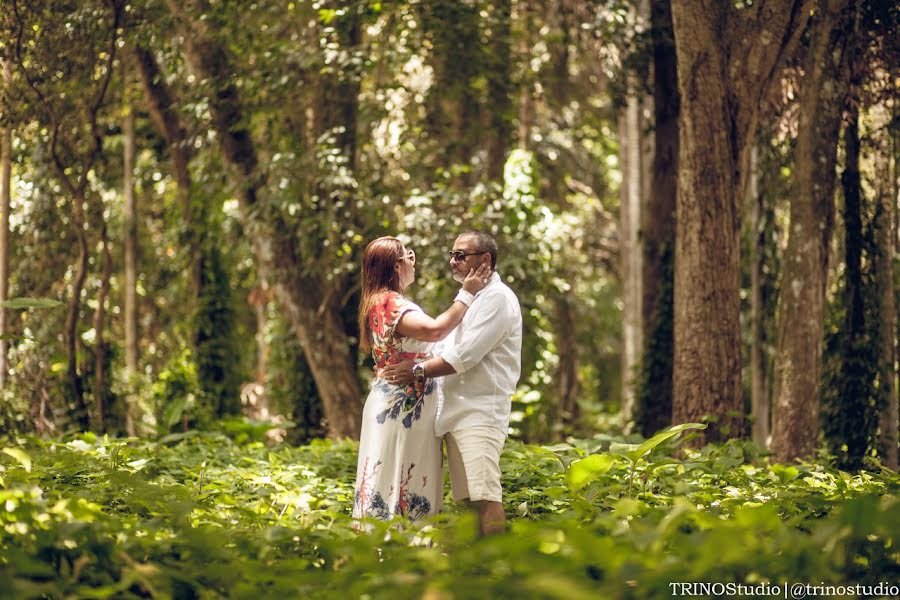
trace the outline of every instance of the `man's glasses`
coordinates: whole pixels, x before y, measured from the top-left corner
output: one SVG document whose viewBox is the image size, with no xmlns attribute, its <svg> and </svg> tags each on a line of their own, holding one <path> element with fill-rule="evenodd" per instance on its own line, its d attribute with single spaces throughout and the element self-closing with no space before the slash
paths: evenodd
<svg viewBox="0 0 900 600">
<path fill-rule="evenodd" d="M 466 257 L 476 255 L 484 254 L 486 252 L 466 252 L 459 250 L 450 250 L 449 255 L 450 259 L 458 262 L 463 261 Z"/>
</svg>

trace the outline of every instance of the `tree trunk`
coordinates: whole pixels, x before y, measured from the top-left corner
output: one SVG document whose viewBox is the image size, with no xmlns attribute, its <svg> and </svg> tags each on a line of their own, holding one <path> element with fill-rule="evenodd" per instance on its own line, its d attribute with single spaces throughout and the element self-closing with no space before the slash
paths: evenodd
<svg viewBox="0 0 900 600">
<path fill-rule="evenodd" d="M 792 192 L 790 230 L 781 287 L 777 350 L 774 367 L 775 374 L 773 408 L 772 447 L 776 460 L 783 462 L 809 457 L 815 449 L 818 440 L 820 405 L 819 388 L 821 379 L 828 255 L 834 219 L 837 149 L 848 74 L 848 29 L 852 23 L 847 12 L 848 0 L 822 0 L 812 21 L 801 92 L 794 187 Z"/>
<path fill-rule="evenodd" d="M 631 421 L 635 414 L 635 389 L 636 373 L 641 346 L 641 304 L 642 300 L 641 285 L 641 255 L 640 228 L 643 180 L 642 156 L 641 99 L 635 92 L 629 96 L 619 120 L 620 161 L 623 175 L 620 209 L 620 244 L 623 306 L 622 391 L 622 410 L 625 421 Z"/>
<path fill-rule="evenodd" d="M 134 184 L 135 141 L 134 120 L 134 113 L 130 104 L 126 104 L 123 125 L 124 150 L 123 157 L 123 181 L 124 203 L 123 213 L 124 267 L 124 320 L 125 342 L 125 371 L 128 393 L 126 401 L 125 427 L 128 436 L 134 436 L 136 432 L 134 421 L 136 400 L 133 390 L 134 379 L 138 372 L 137 285 L 137 255 L 138 251 L 137 212 Z"/>
<path fill-rule="evenodd" d="M 94 327 L 96 338 L 94 397 L 95 403 L 94 424 L 97 431 L 106 432 L 106 412 L 109 408 L 105 406 L 106 380 L 105 374 L 106 358 L 106 349 L 104 335 L 106 316 L 106 299 L 109 293 L 112 264 L 106 225 L 104 221 L 101 225 L 101 237 L 103 264 L 103 270 L 101 278 L 101 286 L 98 294 L 94 320 Z"/>
<path fill-rule="evenodd" d="M 488 93 L 491 104 L 490 119 L 490 136 L 487 149 L 486 170 L 487 179 L 491 181 L 502 181 L 503 177 L 507 150 L 512 134 L 512 103 L 511 94 L 512 90 L 511 73 L 512 69 L 511 46 L 511 0 L 496 0 L 493 5 L 494 14 L 491 26 L 491 56 L 494 62 L 488 73 Z"/>
<path fill-rule="evenodd" d="M 9 221 L 11 202 L 11 127 L 3 127 L 0 131 L 0 303 L 8 301 L 9 267 Z M 6 309 L 0 306 L 0 389 L 5 389 L 8 375 L 8 337 L 7 314 Z"/>
<path fill-rule="evenodd" d="M 740 223 L 750 146 L 756 127 L 760 105 L 786 56 L 790 54 L 807 20 L 809 1 L 799 0 L 737 8 L 730 3 L 699 4 L 693 0 L 674 0 L 672 5 L 673 27 L 676 39 L 678 81 L 681 96 L 679 174 L 677 201 L 675 291 L 675 341 L 673 385 L 673 421 L 712 421 L 695 444 L 742 436 L 744 423 L 740 352 Z"/>
<path fill-rule="evenodd" d="M 77 412 L 76 420 L 81 427 L 86 430 L 90 425 L 91 417 L 89 409 L 84 399 L 83 383 L 77 362 L 78 336 L 77 327 L 80 314 L 81 296 L 86 277 L 88 264 L 88 243 L 85 229 L 84 206 L 85 198 L 81 195 L 77 195 L 71 199 L 73 206 L 73 223 L 78 251 L 75 267 L 75 273 L 72 285 L 72 291 L 65 326 L 65 332 L 67 363 L 67 378 L 72 401 Z"/>
<path fill-rule="evenodd" d="M 576 344 L 576 318 L 572 304 L 566 296 L 560 296 L 556 301 L 557 317 L 559 326 L 556 338 L 559 358 L 559 362 L 554 379 L 557 389 L 557 393 L 560 419 L 563 425 L 573 425 L 579 417 L 578 392 L 578 356 Z"/>
<path fill-rule="evenodd" d="M 152 52 L 137 45 L 134 50 L 137 65 L 150 115 L 158 129 L 165 139 L 172 159 L 172 165 L 177 187 L 177 198 L 181 209 L 184 243 L 187 249 L 191 288 L 191 301 L 194 305 L 200 293 L 200 257 L 203 240 L 205 215 L 196 215 L 192 200 L 192 181 L 189 169 L 191 152 L 186 130 L 177 112 L 173 93 L 169 88 Z"/>
<path fill-rule="evenodd" d="M 894 294 L 894 272 L 893 268 L 894 246 L 896 237 L 894 183 L 883 174 L 891 174 L 891 149 L 889 129 L 890 113 L 888 108 L 882 104 L 870 110 L 876 123 L 871 138 L 874 142 L 873 155 L 876 195 L 875 221 L 874 225 L 876 250 L 875 271 L 879 300 L 877 321 L 880 329 L 879 376 L 879 386 L 884 404 L 879 415 L 879 433 L 878 451 L 885 465 L 894 470 L 898 469 L 898 392 L 895 379 L 896 347 L 895 337 L 897 318 Z"/>
<path fill-rule="evenodd" d="M 750 361 L 751 383 L 751 413 L 753 417 L 752 440 L 765 448 L 769 435 L 769 405 L 765 382 L 766 378 L 766 361 L 763 347 L 765 338 L 765 324 L 762 287 L 763 268 L 765 263 L 765 229 L 763 221 L 765 213 L 764 198 L 759 189 L 759 153 L 758 148 L 755 144 L 751 154 L 751 169 L 748 192 L 751 214 L 751 313 L 750 320 L 751 338 Z"/>
<path fill-rule="evenodd" d="M 306 275 L 298 265 L 299 245 L 293 231 L 283 225 L 272 211 L 259 211 L 258 206 L 265 203 L 265 175 L 258 167 L 256 148 L 250 132 L 242 126 L 245 121 L 238 89 L 228 75 L 233 72 L 224 48 L 215 42 L 206 21 L 192 19 L 178 1 L 168 0 L 169 10 L 186 25 L 185 46 L 188 61 L 198 76 L 211 82 L 213 90 L 208 99 L 221 150 L 241 204 L 246 233 L 251 240 L 261 273 L 270 284 L 281 306 L 287 313 L 300 342 L 318 388 L 331 436 L 358 438 L 361 425 L 361 394 L 355 362 L 341 315 L 342 280 L 327 280 L 324 274 Z M 355 135 L 355 116 L 346 114 L 355 110 L 355 103 L 332 108 L 353 120 L 344 127 Z M 355 147 L 350 149 L 351 160 L 355 153 Z"/>
<path fill-rule="evenodd" d="M 642 372 L 637 416 L 642 435 L 648 437 L 671 424 L 672 398 L 672 361 L 673 353 L 672 314 L 673 266 L 678 158 L 678 128 L 679 98 L 677 80 L 677 68 L 672 28 L 670 0 L 653 0 L 651 4 L 651 35 L 653 43 L 653 60 L 654 150 L 647 204 L 641 215 L 642 257 L 642 317 L 643 325 Z"/>
<path fill-rule="evenodd" d="M 874 376 L 869 357 L 860 359 L 857 355 L 867 337 L 864 293 L 863 248 L 865 241 L 863 232 L 861 174 L 860 168 L 859 105 L 855 102 L 849 102 L 845 135 L 845 167 L 841 177 L 844 199 L 845 251 L 845 313 L 840 351 L 840 372 L 837 413 L 832 416 L 832 427 L 825 434 L 836 442 L 832 446 L 841 453 L 837 459 L 842 469 L 858 469 L 869 446 L 872 420 L 868 414 Z"/>
<path fill-rule="evenodd" d="M 12 130 L 11 126 L 0 127 L 0 303 L 9 300 L 9 216 L 11 205 L 11 190 Z M 6 309 L 0 306 L 0 390 L 5 389 L 8 376 L 9 367 L 8 362 L 9 335 Z M 12 86 L 12 76 L 10 63 L 0 60 L 0 75 L 4 86 Z"/>
<path fill-rule="evenodd" d="M 100 56 L 105 68 L 102 75 L 97 79 L 98 85 L 82 113 L 89 128 L 87 152 L 81 152 L 79 147 L 68 138 L 72 124 L 67 122 L 64 126 L 53 103 L 54 98 L 44 94 L 29 71 L 27 62 L 22 55 L 21 36 L 17 44 L 17 69 L 30 88 L 36 106 L 41 107 L 40 118 L 50 133 L 49 152 L 53 160 L 53 166 L 58 179 L 67 192 L 73 204 L 73 223 L 78 249 L 78 254 L 72 286 L 72 294 L 64 328 L 65 344 L 67 356 L 67 378 L 71 399 L 77 412 L 76 422 L 85 429 L 90 425 L 90 413 L 84 400 L 82 380 L 77 367 L 77 326 L 80 315 L 80 299 L 87 273 L 88 249 L 84 208 L 86 201 L 90 173 L 97 158 L 101 154 L 103 132 L 98 124 L 98 116 L 109 86 L 117 54 L 119 29 L 124 5 L 114 1 L 110 6 L 112 12 L 109 31 L 109 41 L 105 51 Z M 70 157 L 78 157 L 81 168 L 72 168 Z M 21 33 L 26 30 L 20 19 L 21 15 L 16 11 Z M 62 153 L 59 148 L 60 144 L 67 146 Z M 92 67 L 97 70 L 100 63 Z"/>
</svg>

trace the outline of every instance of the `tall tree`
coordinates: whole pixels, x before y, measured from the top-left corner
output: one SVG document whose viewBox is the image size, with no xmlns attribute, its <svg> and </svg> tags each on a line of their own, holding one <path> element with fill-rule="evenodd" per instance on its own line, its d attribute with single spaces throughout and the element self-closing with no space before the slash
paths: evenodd
<svg viewBox="0 0 900 600">
<path fill-rule="evenodd" d="M 765 328 L 763 290 L 763 273 L 765 261 L 765 196 L 760 193 L 759 150 L 756 144 L 751 152 L 750 167 L 751 172 L 748 187 L 748 200 L 750 205 L 751 257 L 750 325 L 751 335 L 750 362 L 751 393 L 752 439 L 761 446 L 766 446 L 769 435 L 769 401 L 765 383 L 766 364 L 764 348 Z"/>
<path fill-rule="evenodd" d="M 124 285 L 123 315 L 125 338 L 125 377 L 128 389 L 126 400 L 125 429 L 129 436 L 135 436 L 135 416 L 136 404 L 132 389 L 138 370 L 139 343 L 138 338 L 137 275 L 138 238 L 137 213 L 134 178 L 136 138 L 135 137 L 135 118 L 128 87 L 131 61 L 123 60 L 124 100 L 123 123 L 123 196 L 124 200 L 123 215 Z"/>
<path fill-rule="evenodd" d="M 873 297 L 869 276 L 872 271 L 865 258 L 871 258 L 866 247 L 870 245 L 864 222 L 864 198 L 861 185 L 861 146 L 859 124 L 860 107 L 858 102 L 850 101 L 847 110 L 847 123 L 844 134 L 845 164 L 841 179 L 844 201 L 843 209 L 845 268 L 841 301 L 843 313 L 839 331 L 829 339 L 835 364 L 825 378 L 826 395 L 823 410 L 823 427 L 826 441 L 840 466 L 846 469 L 860 469 L 863 464 L 863 459 L 870 447 L 877 423 L 875 382 L 877 378 L 876 356 L 881 347 L 872 336 L 880 329 L 871 325 Z"/>
<path fill-rule="evenodd" d="M 9 216 L 11 204 L 11 187 L 12 131 L 11 124 L 0 124 L 0 303 L 8 301 L 9 271 Z M 8 340 L 7 313 L 4 307 L 0 305 L 0 389 L 5 388 L 8 374 Z M 0 61 L 0 74 L 2 85 L 6 86 L 11 84 L 11 74 L 6 61 Z"/>
<path fill-rule="evenodd" d="M 740 7 L 731 2 L 699 3 L 693 0 L 673 0 L 672 12 L 677 54 L 677 67 L 681 104 L 676 239 L 673 400 L 673 419 L 678 422 L 702 420 L 710 416 L 715 422 L 698 441 L 713 441 L 740 435 L 744 427 L 740 353 L 740 225 L 751 143 L 756 130 L 761 102 L 796 44 L 808 18 L 811 0 L 764 0 Z"/>
<path fill-rule="evenodd" d="M 8 301 L 9 269 L 9 215 L 11 204 L 11 129 L 8 125 L 0 129 L 0 210 L 2 214 L 0 218 L 0 303 Z M 0 388 L 5 388 L 8 371 L 8 333 L 6 309 L 0 306 Z"/>
<path fill-rule="evenodd" d="M 800 103 L 794 186 L 792 191 L 789 237 L 785 255 L 778 329 L 778 342 L 775 360 L 772 426 L 772 448 L 777 459 L 786 462 L 807 457 L 814 451 L 818 440 L 820 407 L 819 388 L 821 379 L 828 255 L 834 219 L 834 195 L 836 184 L 837 145 L 849 73 L 849 56 L 854 43 L 854 11 L 849 0 L 820 0 L 809 23 L 809 42 L 804 63 Z"/>
<path fill-rule="evenodd" d="M 886 465 L 896 471 L 898 464 L 898 395 L 895 366 L 897 358 L 896 334 L 897 316 L 895 301 L 895 279 L 894 274 L 895 242 L 897 238 L 895 181 L 883 174 L 891 174 L 889 123 L 891 116 L 887 106 L 881 104 L 872 108 L 873 130 L 871 134 L 874 170 L 877 174 L 875 184 L 874 240 L 875 248 L 875 276 L 878 286 L 878 316 L 876 320 L 880 329 L 879 341 L 881 346 L 878 353 L 878 371 L 879 391 L 882 397 L 882 406 L 879 416 L 879 454 Z"/>
<path fill-rule="evenodd" d="M 301 254 L 309 259 L 315 245 L 321 253 L 323 240 L 298 239 L 295 230 L 289 227 L 278 208 L 268 204 L 265 168 L 259 164 L 258 142 L 246 125 L 248 121 L 247 109 L 242 102 L 241 92 L 232 76 L 235 71 L 226 48 L 208 21 L 200 18 L 208 7 L 202 0 L 185 3 L 168 0 L 167 6 L 181 28 L 188 62 L 197 76 L 209 83 L 209 106 L 220 149 L 241 206 L 245 230 L 253 245 L 259 269 L 270 284 L 276 298 L 288 317 L 305 353 L 319 392 L 331 433 L 339 437 L 358 437 L 361 423 L 360 385 L 343 315 L 349 284 L 347 275 L 332 277 L 330 272 L 305 268 L 297 263 Z M 317 116 L 330 124 L 340 123 L 345 138 L 351 145 L 343 148 L 352 168 L 355 154 L 355 101 L 343 89 L 340 96 L 324 95 Z M 351 42 L 361 34 L 355 13 L 348 8 L 347 22 L 339 24 Z M 340 90 L 343 85 L 339 82 L 322 90 Z M 345 73 L 333 73 L 332 77 L 351 76 Z M 323 113 L 324 108 L 332 115 L 331 120 Z"/>
<path fill-rule="evenodd" d="M 107 427 L 107 415 L 108 407 L 106 401 L 107 395 L 106 384 L 107 344 L 105 338 L 106 314 L 107 316 L 106 301 L 109 294 L 112 269 L 112 262 L 107 227 L 101 211 L 100 218 L 100 235 L 102 270 L 100 277 L 100 287 L 97 298 L 97 306 L 95 310 L 93 323 L 96 341 L 93 390 L 94 400 L 94 426 L 98 431 L 105 432 Z"/>
<path fill-rule="evenodd" d="M 675 46 L 672 28 L 671 0 L 652 0 L 651 5 L 651 33 L 653 64 L 654 146 L 652 172 L 647 204 L 641 215 L 642 256 L 642 321 L 644 330 L 637 416 L 637 423 L 645 437 L 671 424 L 672 401 L 673 319 L 673 279 L 678 161 L 679 146 L 678 131 L 679 98 Z"/>
<path fill-rule="evenodd" d="M 643 162 L 645 158 L 643 152 L 644 125 L 642 115 L 641 85 L 633 81 L 619 119 L 620 162 L 623 174 L 619 221 L 623 309 L 622 388 L 623 394 L 622 409 L 627 421 L 634 417 L 635 378 L 642 342 L 642 298 L 642 248 L 640 230 L 643 192 L 647 183 L 644 178 Z"/>
<path fill-rule="evenodd" d="M 507 151 L 512 135 L 512 93 L 513 89 L 511 77 L 512 69 L 511 29 L 512 7 L 512 0 L 494 0 L 490 26 L 491 31 L 490 68 L 488 74 L 488 98 L 491 108 L 490 116 L 491 122 L 489 127 L 490 137 L 487 147 L 486 168 L 486 175 L 489 180 L 498 181 L 502 180 Z"/>
<path fill-rule="evenodd" d="M 84 398 L 83 382 L 78 366 L 78 325 L 81 309 L 81 298 L 88 269 L 89 249 L 85 206 L 90 200 L 89 184 L 92 170 L 102 151 L 103 130 L 100 125 L 99 115 L 108 91 L 118 47 L 119 31 L 124 5 L 121 0 L 110 0 L 99 11 L 104 17 L 88 16 L 81 3 L 70 3 L 55 8 L 52 15 L 37 7 L 12 0 L 14 37 L 13 52 L 15 67 L 21 75 L 39 120 L 47 128 L 49 152 L 57 178 L 69 196 L 72 207 L 72 224 L 77 242 L 78 252 L 65 328 L 68 388 L 82 426 L 87 427 L 90 412 Z M 76 80 L 83 86 L 78 94 L 59 89 Z M 51 17 L 58 20 L 52 23 L 40 20 Z M 86 102 L 76 101 L 83 92 Z M 59 77 L 59 73 L 67 74 L 64 80 Z"/>
</svg>

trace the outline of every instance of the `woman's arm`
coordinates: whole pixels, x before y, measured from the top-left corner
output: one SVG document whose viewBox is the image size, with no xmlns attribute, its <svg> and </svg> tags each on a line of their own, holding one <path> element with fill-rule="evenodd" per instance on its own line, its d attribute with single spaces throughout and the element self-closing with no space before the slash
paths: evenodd
<svg viewBox="0 0 900 600">
<path fill-rule="evenodd" d="M 443 339 L 459 324 L 468 308 L 466 304 L 461 301 L 457 300 L 445 311 L 436 317 L 432 318 L 420 311 L 408 312 L 401 316 L 400 320 L 395 329 L 395 335 L 430 342 L 435 342 Z M 490 266 L 482 264 L 476 269 L 470 271 L 463 283 L 463 290 L 471 294 L 475 294 L 485 286 L 484 282 L 490 274 Z"/>
</svg>

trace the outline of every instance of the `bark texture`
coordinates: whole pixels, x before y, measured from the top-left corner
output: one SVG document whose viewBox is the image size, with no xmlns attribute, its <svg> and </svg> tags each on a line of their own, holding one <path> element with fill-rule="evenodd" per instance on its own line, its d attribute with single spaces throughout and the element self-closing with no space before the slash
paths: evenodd
<svg viewBox="0 0 900 600">
<path fill-rule="evenodd" d="M 137 285 L 137 258 L 138 246 L 137 223 L 137 210 L 134 186 L 135 136 L 134 113 L 130 105 L 127 105 L 123 120 L 123 135 L 124 139 L 123 162 L 123 185 L 124 205 L 123 209 L 124 289 L 123 315 L 125 338 L 125 359 L 126 379 L 129 383 L 138 372 Z M 125 427 L 128 436 L 134 436 L 136 432 L 134 421 L 136 398 L 129 392 L 126 402 Z"/>
<path fill-rule="evenodd" d="M 693 0 L 674 0 L 671 8 L 676 41 L 678 78 L 681 99 L 679 173 L 677 204 L 675 288 L 675 341 L 673 387 L 673 421 L 680 422 L 711 421 L 711 425 L 695 443 L 741 436 L 744 426 L 740 354 L 740 225 L 749 154 L 761 104 L 787 55 L 792 51 L 809 15 L 809 0 L 754 2 L 751 7 L 735 8 L 731 2 L 700 3 Z"/>
<path fill-rule="evenodd" d="M 884 404 L 879 414 L 879 430 L 878 451 L 885 465 L 894 470 L 898 468 L 898 397 L 895 366 L 897 358 L 896 341 L 897 314 L 895 300 L 895 284 L 893 262 L 895 241 L 897 236 L 896 223 L 896 197 L 893 193 L 894 183 L 889 176 L 879 176 L 876 182 L 875 241 L 876 247 L 875 278 L 878 283 L 878 320 L 880 331 L 879 339 L 881 343 L 878 366 L 880 391 Z M 871 112 L 877 114 L 875 128 L 872 134 L 875 173 L 891 175 L 891 147 L 889 133 L 889 116 L 885 106 L 881 105 Z"/>
<path fill-rule="evenodd" d="M 11 128 L 5 127 L 0 130 L 0 212 L 0 255 L 0 302 L 8 301 L 9 267 L 9 216 L 11 204 Z M 0 307 L 0 389 L 5 388 L 8 374 L 8 341 L 6 337 L 8 332 L 6 308 Z"/>
<path fill-rule="evenodd" d="M 769 405 L 765 382 L 766 362 L 764 349 L 765 331 L 762 280 L 765 259 L 764 251 L 766 243 L 764 221 L 765 209 L 764 198 L 759 189 L 759 153 L 756 145 L 751 152 L 751 173 L 748 188 L 748 193 L 751 215 L 751 297 L 750 301 L 751 307 L 750 323 L 751 333 L 750 363 L 751 381 L 751 413 L 753 417 L 752 434 L 753 441 L 762 446 L 766 446 L 769 434 Z"/>
<path fill-rule="evenodd" d="M 801 91 L 794 186 L 791 196 L 790 228 L 781 287 L 777 350 L 775 359 L 772 428 L 772 449 L 777 460 L 784 462 L 809 457 L 816 447 L 819 433 L 820 396 L 828 257 L 835 212 L 834 197 L 836 182 L 837 147 L 849 71 L 848 58 L 851 40 L 852 18 L 849 0 L 823 0 L 817 4 L 816 14 L 810 24 L 810 36 Z"/>
<path fill-rule="evenodd" d="M 679 136 L 678 130 L 679 98 L 675 49 L 672 27 L 670 0 L 652 0 L 651 5 L 651 34 L 653 46 L 653 104 L 654 108 L 653 159 L 647 204 L 641 215 L 642 255 L 642 319 L 643 323 L 642 368 L 638 406 L 637 421 L 642 434 L 647 437 L 671 424 L 673 337 L 672 333 L 673 275 L 672 266 L 674 250 Z"/>
<path fill-rule="evenodd" d="M 642 283 L 640 229 L 641 209 L 644 184 L 644 170 L 642 166 L 642 137 L 641 98 L 635 93 L 630 95 L 619 119 L 620 162 L 622 166 L 623 178 L 621 192 L 619 223 L 623 301 L 622 325 L 623 329 L 622 366 L 622 410 L 626 421 L 631 421 L 635 414 L 635 384 L 640 350 L 642 346 L 642 323 L 641 314 L 642 294 L 641 287 Z"/>
<path fill-rule="evenodd" d="M 101 432 L 105 432 L 107 425 L 107 412 L 109 408 L 106 404 L 106 345 L 105 341 L 106 309 L 106 299 L 109 294 L 112 262 L 106 225 L 104 221 L 100 226 L 103 270 L 101 274 L 101 285 L 97 298 L 97 307 L 95 311 L 93 324 L 96 338 L 94 383 L 93 387 L 94 403 L 94 427 Z"/>
</svg>

